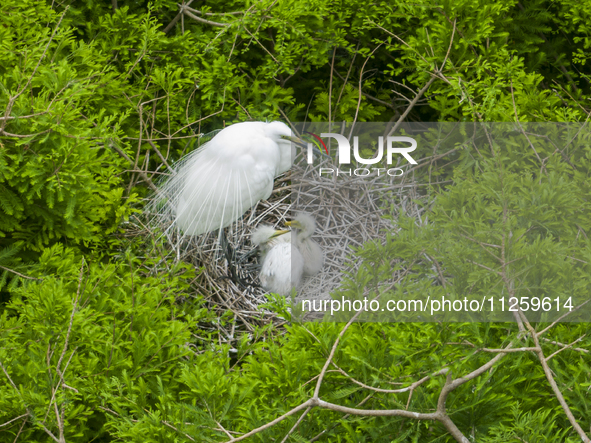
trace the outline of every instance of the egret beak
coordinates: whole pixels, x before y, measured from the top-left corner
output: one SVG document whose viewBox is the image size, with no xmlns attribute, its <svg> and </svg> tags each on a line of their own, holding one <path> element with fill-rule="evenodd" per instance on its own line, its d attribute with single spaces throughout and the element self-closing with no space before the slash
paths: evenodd
<svg viewBox="0 0 591 443">
<path fill-rule="evenodd" d="M 276 230 L 270 238 L 271 239 L 278 237 L 282 235 L 291 232 L 288 230 Z"/>
<path fill-rule="evenodd" d="M 306 142 L 300 138 L 295 136 L 296 135 L 283 135 L 280 137 L 284 140 L 287 140 L 299 146 L 305 146 L 306 144 Z"/>
<path fill-rule="evenodd" d="M 293 221 L 289 221 L 285 223 L 286 226 L 297 229 L 302 229 L 301 223 L 299 221 L 295 220 Z"/>
<path fill-rule="evenodd" d="M 307 144 L 302 139 L 296 136 L 289 136 L 291 137 L 286 137 L 286 138 L 295 144 L 300 146 L 304 146 Z"/>
</svg>

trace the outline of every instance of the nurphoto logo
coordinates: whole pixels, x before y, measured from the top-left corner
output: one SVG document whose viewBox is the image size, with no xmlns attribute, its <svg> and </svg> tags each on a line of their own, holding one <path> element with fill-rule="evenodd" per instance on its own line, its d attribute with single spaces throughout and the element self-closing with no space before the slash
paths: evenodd
<svg viewBox="0 0 591 443">
<path fill-rule="evenodd" d="M 410 154 L 417 148 L 417 142 L 414 138 L 403 136 L 388 136 L 386 139 L 386 161 L 387 165 L 392 165 L 394 154 L 402 155 L 410 164 L 418 164 Z M 385 172 L 387 175 L 395 177 L 403 175 L 404 171 L 400 168 L 383 168 L 379 167 L 347 169 L 333 168 L 321 168 L 319 170 L 319 175 L 326 174 L 365 176 L 371 175 L 375 172 L 379 175 Z M 309 133 L 321 143 L 327 155 L 329 155 L 329 150 L 321 137 L 330 137 L 336 140 L 338 145 L 338 159 L 339 165 L 351 164 L 351 148 L 349 140 L 343 134 L 333 133 L 321 133 L 319 136 L 313 133 Z M 353 153 L 356 163 L 364 165 L 375 165 L 382 161 L 384 156 L 384 137 L 378 137 L 377 150 L 377 154 L 372 158 L 362 158 L 359 151 L 359 137 L 353 136 Z M 307 149 L 307 164 L 313 164 L 313 151 L 314 145 L 308 142 Z M 401 143 L 410 145 L 400 146 Z"/>
</svg>

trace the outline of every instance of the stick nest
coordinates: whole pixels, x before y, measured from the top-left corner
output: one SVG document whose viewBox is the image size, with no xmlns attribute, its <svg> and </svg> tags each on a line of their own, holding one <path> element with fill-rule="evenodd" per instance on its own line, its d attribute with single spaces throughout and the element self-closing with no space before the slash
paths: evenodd
<svg viewBox="0 0 591 443">
<path fill-rule="evenodd" d="M 230 279 L 231 272 L 217 232 L 194 237 L 184 236 L 174 227 L 172 214 L 145 213 L 145 225 L 150 233 L 160 232 L 166 246 L 167 257 L 191 263 L 197 269 L 197 277 L 194 281 L 192 297 L 203 297 L 208 308 L 214 311 L 232 311 L 236 319 L 242 320 L 248 330 L 277 318 L 277 314 L 262 306 L 269 301 L 266 293 L 259 285 L 258 275 L 260 267 L 258 251 L 250 242 L 251 232 L 262 223 L 281 228 L 301 210 L 316 218 L 317 228 L 312 238 L 321 246 L 325 256 L 324 268 L 315 276 L 304 279 L 295 301 L 306 299 L 330 299 L 330 292 L 339 287 L 347 272 L 354 272 L 359 265 L 353 251 L 369 240 L 385 239 L 386 234 L 396 229 L 395 221 L 400 213 L 420 218 L 422 209 L 415 203 L 420 196 L 411 172 L 395 178 L 384 173 L 364 176 L 330 173 L 319 174 L 320 168 L 329 168 L 335 171 L 339 168 L 330 157 L 309 166 L 299 154 L 290 172 L 276 178 L 271 197 L 265 201 L 260 201 L 239 220 L 226 229 L 226 236 L 235 253 L 236 273 L 245 286 Z M 350 166 L 339 165 L 341 171 L 348 171 Z"/>
</svg>

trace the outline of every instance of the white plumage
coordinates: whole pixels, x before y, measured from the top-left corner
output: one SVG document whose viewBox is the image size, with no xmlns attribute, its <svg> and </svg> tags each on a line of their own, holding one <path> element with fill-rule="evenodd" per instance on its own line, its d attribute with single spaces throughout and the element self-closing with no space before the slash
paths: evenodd
<svg viewBox="0 0 591 443">
<path fill-rule="evenodd" d="M 262 257 L 274 246 L 280 243 L 291 241 L 290 231 L 286 230 L 277 230 L 269 225 L 262 225 L 255 229 L 251 235 L 251 243 L 258 247 Z"/>
<path fill-rule="evenodd" d="M 318 244 L 310 238 L 316 229 L 316 223 L 314 218 L 310 215 L 306 213 L 298 213 L 293 222 L 286 222 L 287 225 L 295 229 L 297 233 L 293 239 L 293 242 L 303 257 L 304 261 L 303 276 L 312 276 L 317 274 L 323 266 L 324 262 L 324 255 L 322 250 Z"/>
<path fill-rule="evenodd" d="M 285 296 L 289 296 L 292 292 L 292 288 L 296 288 L 300 285 L 304 267 L 304 259 L 296 246 L 292 245 L 290 233 L 288 231 L 276 230 L 269 226 L 263 226 L 256 229 L 253 233 L 251 237 L 252 242 L 258 245 L 261 250 L 263 260 L 259 277 L 261 285 L 265 290 Z"/>
<path fill-rule="evenodd" d="M 245 122 L 231 125 L 222 130 L 210 141 L 201 148 L 188 155 L 177 164 L 176 173 L 162 185 L 153 205 L 159 211 L 173 212 L 174 222 L 187 235 L 198 235 L 226 227 L 237 220 L 260 200 L 268 198 L 271 194 L 275 177 L 287 171 L 292 165 L 295 149 L 290 140 L 300 141 L 291 135 L 291 131 L 288 126 L 281 122 Z"/>
</svg>

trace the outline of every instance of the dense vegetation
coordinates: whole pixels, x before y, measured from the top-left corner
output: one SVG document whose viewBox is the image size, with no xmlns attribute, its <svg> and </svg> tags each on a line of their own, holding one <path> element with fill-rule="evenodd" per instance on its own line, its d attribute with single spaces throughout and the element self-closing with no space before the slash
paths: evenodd
<svg viewBox="0 0 591 443">
<path fill-rule="evenodd" d="M 206 308 L 192 282 L 197 269 L 159 257 L 163 246 L 131 232 L 129 220 L 139 213 L 158 176 L 176 159 L 199 144 L 198 136 L 236 121 L 274 119 L 286 121 L 436 121 L 587 122 L 591 92 L 587 55 L 591 49 L 591 7 L 579 1 L 516 1 L 372 2 L 317 0 L 207 1 L 190 2 L 182 15 L 176 1 L 48 2 L 5 0 L 0 4 L 0 209 L 0 442 L 228 441 L 267 424 L 298 406 L 297 413 L 248 437 L 246 441 L 415 442 L 468 441 L 499 442 L 589 441 L 591 418 L 591 342 L 585 323 L 542 324 L 490 323 L 385 323 L 260 325 L 230 338 L 223 335 L 238 319 Z M 420 293 L 428 283 L 418 278 L 428 266 L 424 255 L 453 269 L 455 290 L 522 284 L 558 291 L 570 281 L 579 291 L 591 288 L 590 205 L 591 146 L 582 144 L 557 148 L 544 143 L 518 149 L 463 150 L 454 159 L 439 157 L 417 173 L 436 174 L 448 185 L 439 189 L 428 228 L 401 219 L 402 232 L 381 246 L 372 244 L 357 252 L 367 263 L 356 280 L 388 278 L 380 259 L 392 248 L 417 271 L 406 284 Z M 503 256 L 490 259 L 487 269 L 453 257 L 471 257 L 484 241 L 503 243 Z M 527 257 L 528 262 L 497 281 L 490 269 L 504 268 L 514 257 Z M 400 412 L 380 414 L 344 408 Z M 419 382 L 401 393 L 388 392 Z"/>
</svg>

